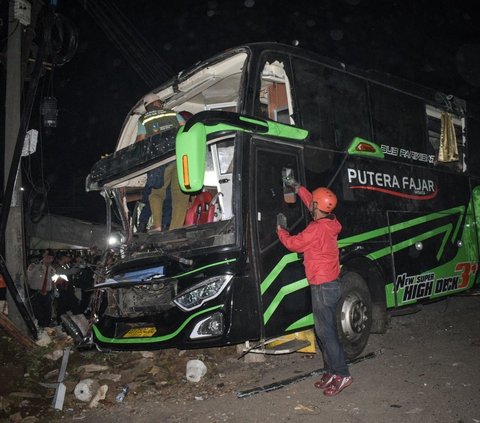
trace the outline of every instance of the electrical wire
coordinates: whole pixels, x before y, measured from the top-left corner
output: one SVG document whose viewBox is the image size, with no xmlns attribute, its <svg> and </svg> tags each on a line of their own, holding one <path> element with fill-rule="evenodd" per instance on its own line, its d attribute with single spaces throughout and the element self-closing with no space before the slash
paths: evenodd
<svg viewBox="0 0 480 423">
<path fill-rule="evenodd" d="M 109 16 L 98 3 L 92 2 L 91 6 L 97 21 L 102 22 L 102 27 L 110 38 L 125 57 L 127 61 L 149 87 L 153 87 L 157 85 L 157 78 L 152 66 L 145 59 L 144 55 L 140 54 L 140 49 L 138 49 L 132 41 L 133 37 L 119 25 L 116 25 Z"/>
<path fill-rule="evenodd" d="M 92 16 L 99 24 L 105 32 L 110 40 L 112 41 L 122 54 L 126 60 L 145 83 L 148 87 L 152 87 L 156 85 L 156 82 L 154 76 L 150 71 L 151 67 L 144 64 L 140 55 L 138 56 L 134 53 L 131 44 L 130 37 L 128 37 L 120 31 L 114 28 L 114 25 L 108 15 L 102 10 L 101 6 L 94 2 L 89 3 L 90 8 L 88 10 Z"/>
<path fill-rule="evenodd" d="M 37 146 L 39 161 L 39 172 L 34 173 L 32 170 L 32 155 L 23 158 L 21 162 L 22 166 L 23 174 L 25 176 L 31 190 L 27 194 L 27 199 L 26 203 L 29 217 L 32 223 L 38 223 L 44 215 L 45 210 L 48 210 L 48 194 L 50 187 L 45 178 L 43 143 L 43 132 L 40 126 Z M 45 79 L 41 79 L 40 92 L 39 98 L 44 98 L 46 89 L 48 92 L 53 89 L 53 72 L 51 72 L 47 89 L 46 86 Z"/>
<path fill-rule="evenodd" d="M 42 21 L 43 29 L 42 33 L 47 51 L 51 57 L 52 63 L 56 66 L 61 66 L 72 59 L 77 49 L 78 43 L 78 32 L 76 28 L 69 19 L 53 12 L 53 8 L 49 8 L 44 16 Z M 30 219 L 33 223 L 37 223 L 43 218 L 44 214 L 50 215 L 48 200 L 48 194 L 50 187 L 45 178 L 43 143 L 43 136 L 42 127 L 40 127 L 39 134 L 39 141 L 37 147 L 39 151 L 40 163 L 40 176 L 38 181 L 33 177 L 31 156 L 27 156 L 27 159 L 22 161 L 22 168 L 31 187 L 31 191 L 28 195 L 28 210 Z M 40 98 L 49 97 L 53 97 L 53 85 L 54 68 L 52 68 L 47 87 L 44 78 L 42 81 Z"/>
<path fill-rule="evenodd" d="M 144 36 L 141 32 L 136 29 L 121 10 L 117 7 L 115 2 L 111 0 L 105 0 L 109 10 L 114 10 L 113 17 L 120 17 L 124 21 L 123 25 L 127 33 L 130 32 L 134 34 L 136 40 L 141 42 L 136 44 L 138 44 L 144 53 L 142 57 L 147 58 L 148 63 L 153 64 L 154 68 L 158 69 L 165 73 L 167 77 L 173 74 L 173 70 L 167 62 L 163 60 L 163 59 Z"/>
<path fill-rule="evenodd" d="M 112 14 L 116 21 L 120 23 L 123 27 L 124 34 L 133 34 L 132 38 L 135 42 L 131 44 L 134 48 L 133 51 L 139 51 L 141 59 L 145 65 L 150 67 L 155 76 L 158 78 L 158 73 L 162 73 L 168 78 L 173 72 L 170 66 L 166 63 L 143 35 L 128 19 L 125 15 L 115 4 L 112 0 L 105 0 L 109 10 L 114 10 L 115 13 Z"/>
<path fill-rule="evenodd" d="M 159 82 L 171 76 L 173 72 L 171 68 L 166 64 L 145 38 L 131 23 L 121 10 L 110 0 L 103 2 L 99 2 L 92 0 L 82 2 L 85 9 L 105 32 L 108 37 L 118 49 L 130 65 L 145 83 L 151 88 L 158 86 Z"/>
</svg>

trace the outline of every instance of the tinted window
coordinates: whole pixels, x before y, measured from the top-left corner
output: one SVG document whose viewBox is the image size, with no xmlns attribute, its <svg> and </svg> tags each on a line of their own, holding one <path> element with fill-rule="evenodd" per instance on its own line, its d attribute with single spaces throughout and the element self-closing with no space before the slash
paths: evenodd
<svg viewBox="0 0 480 423">
<path fill-rule="evenodd" d="M 480 149 L 478 143 L 480 140 L 480 120 L 469 117 L 467 117 L 466 128 L 466 134 L 468 146 L 469 162 L 469 168 L 470 172 L 476 175 L 480 175 Z"/>
<path fill-rule="evenodd" d="M 382 86 L 372 84 L 370 89 L 371 97 L 371 104 L 374 138 L 374 142 L 381 146 L 385 153 L 388 155 L 396 157 L 401 161 L 410 162 L 422 162 L 420 154 L 428 155 L 433 153 L 431 148 L 427 148 L 426 136 L 425 111 L 425 107 L 424 102 L 418 99 Z"/>
<path fill-rule="evenodd" d="M 310 138 L 313 144 L 336 150 L 345 150 L 355 136 L 371 140 L 367 106 L 366 85 L 364 81 L 339 71 L 325 67 L 317 63 L 296 58 L 292 58 L 294 82 L 294 90 L 301 118 L 301 126 L 310 131 Z"/>
<path fill-rule="evenodd" d="M 287 218 L 288 226 L 292 227 L 302 216 L 301 200 L 294 203 L 285 203 L 283 194 L 282 173 L 282 168 L 288 168 L 293 170 L 295 178 L 299 179 L 299 164 L 297 155 L 264 149 L 257 150 L 256 173 L 256 192 L 257 220 L 260 245 L 262 250 L 279 239 L 276 234 L 277 213 L 283 213 Z"/>
</svg>

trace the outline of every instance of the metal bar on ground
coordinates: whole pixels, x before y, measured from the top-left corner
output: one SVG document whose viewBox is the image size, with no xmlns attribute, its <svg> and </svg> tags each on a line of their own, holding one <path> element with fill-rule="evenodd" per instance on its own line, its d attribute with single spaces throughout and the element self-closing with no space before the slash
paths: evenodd
<svg viewBox="0 0 480 423">
<path fill-rule="evenodd" d="M 299 382 L 306 379 L 310 377 L 320 376 L 323 372 L 324 368 L 313 370 L 313 371 L 295 376 L 281 381 L 266 385 L 242 391 L 237 392 L 237 397 L 242 398 L 249 397 L 259 393 L 268 392 L 280 389 L 288 385 Z M 348 360 L 348 364 L 352 365 L 377 356 L 383 354 L 384 349 L 380 349 L 376 351 L 369 353 L 365 355 L 352 360 Z"/>
<path fill-rule="evenodd" d="M 57 410 L 62 410 L 64 402 L 66 391 L 66 386 L 63 382 L 65 377 L 66 371 L 67 366 L 70 353 L 71 347 L 65 347 L 63 357 L 58 377 L 58 383 L 56 387 L 56 391 L 52 403 L 52 407 Z"/>
</svg>

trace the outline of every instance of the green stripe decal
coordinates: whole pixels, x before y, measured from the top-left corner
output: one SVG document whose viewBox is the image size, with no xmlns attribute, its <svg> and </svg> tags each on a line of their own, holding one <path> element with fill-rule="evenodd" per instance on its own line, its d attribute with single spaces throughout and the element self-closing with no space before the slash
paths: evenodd
<svg viewBox="0 0 480 423">
<path fill-rule="evenodd" d="M 292 283 L 281 288 L 264 313 L 264 324 L 268 324 L 267 323 L 281 302 L 283 301 L 284 297 L 292 293 L 305 288 L 309 286 L 306 278 L 297 281 Z"/>
<path fill-rule="evenodd" d="M 375 260 L 385 256 L 392 252 L 394 253 L 400 251 L 413 245 L 417 242 L 426 240 L 444 232 L 445 234 L 440 248 L 438 251 L 436 257 L 438 261 L 442 256 L 445 245 L 452 230 L 452 224 L 448 224 L 441 227 L 435 229 L 431 231 L 426 232 L 417 236 L 401 242 L 397 244 L 387 247 L 381 249 L 368 255 L 369 259 Z"/>
<path fill-rule="evenodd" d="M 169 334 L 156 337 L 144 338 L 123 338 L 119 339 L 115 338 L 108 338 L 102 335 L 98 327 L 94 324 L 92 327 L 96 337 L 100 342 L 118 344 L 145 344 L 159 342 L 164 342 L 169 340 L 173 338 L 179 334 L 185 327 L 189 323 L 195 318 L 203 314 L 205 314 L 218 309 L 222 307 L 222 305 L 218 305 L 204 310 L 202 310 L 190 316 L 173 332 Z"/>
<path fill-rule="evenodd" d="M 286 332 L 294 330 L 302 329 L 306 327 L 313 326 L 314 322 L 313 313 L 311 313 L 306 316 L 305 316 L 293 323 L 288 327 L 287 326 Z"/>
<path fill-rule="evenodd" d="M 260 286 L 262 295 L 265 293 L 277 277 L 283 270 L 287 264 L 300 260 L 297 253 L 291 253 L 283 256 L 282 258 L 272 270 L 268 276 L 263 281 Z"/>
<path fill-rule="evenodd" d="M 210 264 L 204 266 L 175 276 L 172 276 L 172 278 L 180 278 L 203 270 L 209 268 L 216 266 L 227 264 L 231 263 L 236 261 L 236 257 L 232 259 L 227 259 L 223 261 Z"/>
<path fill-rule="evenodd" d="M 440 212 L 433 213 L 429 215 L 420 217 L 393 225 L 343 239 L 338 241 L 339 249 L 357 243 L 362 242 L 392 233 L 396 232 L 450 215 L 459 214 L 459 215 L 452 238 L 452 242 L 458 233 L 465 208 L 464 206 L 459 206 Z M 386 247 L 370 253 L 368 257 L 373 260 L 378 259 L 387 255 L 409 247 L 416 242 L 431 238 L 443 232 L 445 232 L 441 247 L 437 253 L 437 260 L 441 258 L 447 241 L 452 231 L 452 225 L 448 224 L 443 226 L 419 235 L 418 236 L 391 246 Z"/>
</svg>

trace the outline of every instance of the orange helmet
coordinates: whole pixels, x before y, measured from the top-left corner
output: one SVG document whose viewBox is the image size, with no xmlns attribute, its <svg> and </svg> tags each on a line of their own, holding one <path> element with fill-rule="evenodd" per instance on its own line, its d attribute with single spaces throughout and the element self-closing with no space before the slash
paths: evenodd
<svg viewBox="0 0 480 423">
<path fill-rule="evenodd" d="M 312 202 L 316 202 L 316 206 L 319 210 L 323 212 L 328 213 L 332 212 L 335 208 L 337 204 L 337 197 L 330 189 L 323 187 L 315 189 L 312 193 Z"/>
</svg>

